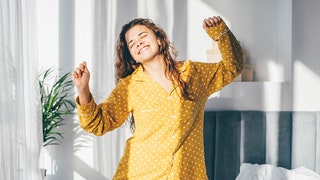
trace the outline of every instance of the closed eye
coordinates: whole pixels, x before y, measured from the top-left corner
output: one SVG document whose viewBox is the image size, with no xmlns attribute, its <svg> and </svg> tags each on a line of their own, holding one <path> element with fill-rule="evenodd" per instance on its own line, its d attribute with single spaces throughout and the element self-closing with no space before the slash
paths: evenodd
<svg viewBox="0 0 320 180">
<path fill-rule="evenodd" d="M 142 40 L 144 38 L 147 37 L 147 34 L 143 34 L 141 37 Z"/>
<path fill-rule="evenodd" d="M 132 42 L 128 45 L 130 45 L 129 48 L 130 50 L 135 44 L 135 42 Z"/>
<path fill-rule="evenodd" d="M 137 39 L 141 39 L 140 40 L 148 36 L 147 32 L 143 32 L 139 33 L 139 34 L 136 40 L 133 40 L 129 41 L 128 45 L 126 45 L 130 48 L 129 49 L 133 48 L 136 43 Z"/>
</svg>

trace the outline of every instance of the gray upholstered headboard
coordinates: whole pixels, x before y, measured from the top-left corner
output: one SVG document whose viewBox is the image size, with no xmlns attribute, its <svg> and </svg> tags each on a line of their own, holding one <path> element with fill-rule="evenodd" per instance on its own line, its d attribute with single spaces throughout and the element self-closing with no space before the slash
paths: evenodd
<svg viewBox="0 0 320 180">
<path fill-rule="evenodd" d="M 320 174 L 320 112 L 274 112 L 252 111 L 205 111 L 204 133 L 205 155 L 207 169 L 207 173 L 210 180 L 234 180 L 239 172 L 240 164 L 245 163 L 270 164 L 289 169 L 304 166 Z"/>
</svg>

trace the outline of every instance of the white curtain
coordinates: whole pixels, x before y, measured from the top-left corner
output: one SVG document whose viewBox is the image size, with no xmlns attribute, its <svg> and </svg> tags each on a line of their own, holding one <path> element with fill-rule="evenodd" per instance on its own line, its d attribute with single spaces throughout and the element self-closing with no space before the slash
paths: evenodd
<svg viewBox="0 0 320 180">
<path fill-rule="evenodd" d="M 0 0 L 0 82 L 1 86 L 0 93 L 0 102 L 1 106 L 0 111 L 1 116 L 0 121 L 0 179 L 5 180 L 35 180 L 40 179 L 40 174 L 38 164 L 40 147 L 42 146 L 41 135 L 41 111 L 39 99 L 38 80 L 37 70 L 36 47 L 35 4 L 34 0 Z"/>
<path fill-rule="evenodd" d="M 101 102 L 106 98 L 113 88 L 115 83 L 114 72 L 114 50 L 116 39 L 116 29 L 117 25 L 116 20 L 116 7 L 117 1 L 114 0 L 110 1 L 99 0 L 94 2 L 93 7 L 93 42 L 92 47 L 93 51 L 92 74 L 92 92 L 97 102 Z M 127 124 L 111 132 L 109 132 L 102 137 L 94 137 L 94 165 L 102 175 L 110 179 L 111 179 L 116 170 L 118 162 L 123 152 L 126 139 L 130 136 L 129 126 Z"/>
</svg>

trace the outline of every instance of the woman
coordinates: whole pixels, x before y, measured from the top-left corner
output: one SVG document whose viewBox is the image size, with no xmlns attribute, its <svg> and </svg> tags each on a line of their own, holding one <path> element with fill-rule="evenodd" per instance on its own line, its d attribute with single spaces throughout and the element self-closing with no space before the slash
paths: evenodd
<svg viewBox="0 0 320 180">
<path fill-rule="evenodd" d="M 135 19 L 123 26 L 117 42 L 117 48 L 116 73 L 117 85 L 106 100 L 100 104 L 96 104 L 89 88 L 90 73 L 87 68 L 86 62 L 81 63 L 73 72 L 73 80 L 78 92 L 78 96 L 76 100 L 81 127 L 88 132 L 99 136 L 120 126 L 129 118 L 133 129 L 133 136 L 127 140 L 125 150 L 113 179 L 191 179 L 207 179 L 204 155 L 203 132 L 204 109 L 207 98 L 212 94 L 231 82 L 241 71 L 243 66 L 242 57 L 242 50 L 236 39 L 220 17 L 204 18 L 203 25 L 204 29 L 212 39 L 217 41 L 222 55 L 222 61 L 218 63 L 206 63 L 187 61 L 177 62 L 176 57 L 177 53 L 169 41 L 165 32 L 150 20 L 146 19 Z"/>
</svg>

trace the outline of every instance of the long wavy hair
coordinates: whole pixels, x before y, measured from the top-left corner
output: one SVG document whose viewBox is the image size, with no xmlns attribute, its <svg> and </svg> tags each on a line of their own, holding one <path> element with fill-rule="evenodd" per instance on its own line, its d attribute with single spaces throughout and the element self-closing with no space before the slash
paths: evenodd
<svg viewBox="0 0 320 180">
<path fill-rule="evenodd" d="M 181 77 L 179 72 L 178 67 L 180 63 L 176 59 L 178 53 L 175 48 L 169 40 L 164 30 L 157 25 L 151 20 L 142 18 L 137 18 L 122 26 L 122 29 L 119 35 L 116 45 L 116 54 L 117 56 L 115 64 L 115 71 L 116 83 L 118 84 L 120 79 L 124 78 L 133 73 L 138 66 L 142 65 L 134 60 L 129 51 L 125 37 L 127 31 L 136 25 L 143 25 L 151 30 L 160 41 L 159 54 L 163 55 L 164 59 L 164 62 L 166 66 L 165 73 L 168 79 L 175 83 L 175 85 L 180 89 L 181 93 L 181 99 L 192 100 L 191 96 L 188 92 L 188 87 L 185 81 Z M 134 119 L 131 114 L 130 119 L 131 130 L 134 130 Z"/>
</svg>

